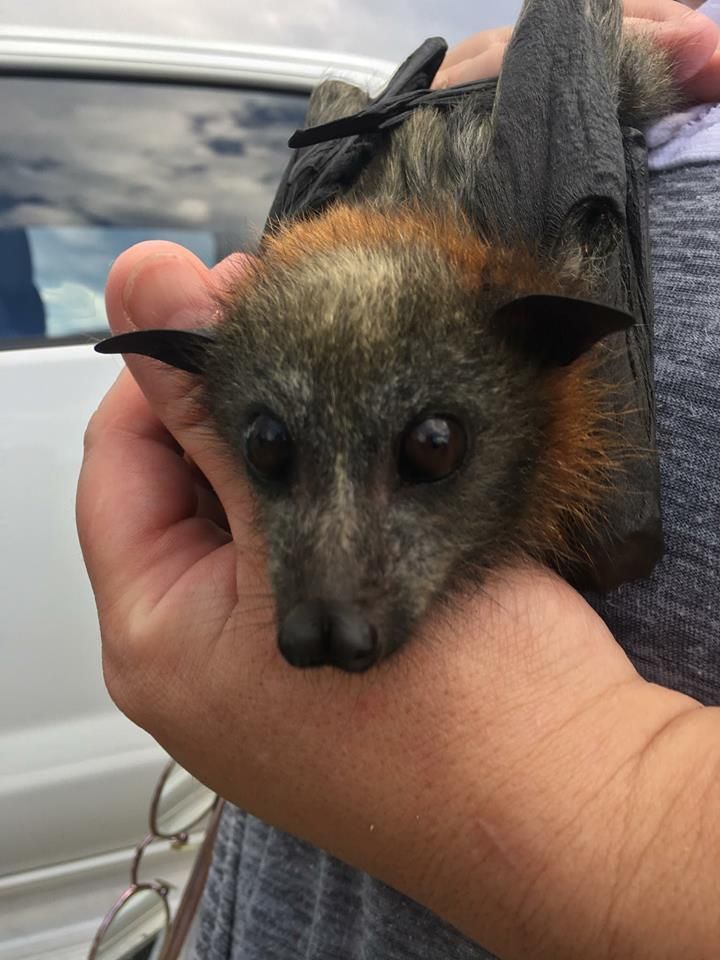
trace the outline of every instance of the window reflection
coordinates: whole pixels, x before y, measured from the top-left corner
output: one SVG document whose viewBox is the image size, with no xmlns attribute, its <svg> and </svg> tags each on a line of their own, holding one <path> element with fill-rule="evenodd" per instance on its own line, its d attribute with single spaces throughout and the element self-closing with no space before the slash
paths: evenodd
<svg viewBox="0 0 720 960">
<path fill-rule="evenodd" d="M 45 312 L 45 335 L 52 338 L 84 333 L 93 333 L 105 327 L 104 283 L 112 262 L 128 247 L 143 240 L 154 239 L 170 240 L 189 248 L 209 266 L 218 260 L 216 237 L 211 233 L 202 231 L 133 229 L 120 227 L 31 227 L 27 229 L 36 285 L 40 292 Z"/>
<path fill-rule="evenodd" d="M 52 338 L 103 332 L 105 325 L 103 289 L 109 266 L 123 249 L 144 239 L 168 239 L 187 246 L 209 265 L 235 249 L 251 249 L 260 231 L 288 155 L 286 144 L 289 133 L 304 122 L 305 95 L 174 85 L 38 78 L 3 78 L 0 82 L 3 110 L 0 116 L 0 347 L 17 338 L 42 337 Z"/>
</svg>

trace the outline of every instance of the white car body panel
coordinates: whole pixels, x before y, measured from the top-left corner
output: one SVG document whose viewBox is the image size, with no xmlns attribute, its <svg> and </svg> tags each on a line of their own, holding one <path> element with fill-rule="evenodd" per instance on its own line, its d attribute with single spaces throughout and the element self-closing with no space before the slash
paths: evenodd
<svg viewBox="0 0 720 960">
<path fill-rule="evenodd" d="M 89 345 L 0 351 L 0 403 L 5 412 L 0 433 L 0 461 L 7 467 L 2 472 L 2 554 L 0 572 L 3 618 L 1 629 L 3 670 L 0 706 L 0 863 L 5 874 L 107 849 L 101 833 L 94 838 L 87 822 L 102 821 L 102 811 L 127 801 L 125 789 L 93 797 L 93 783 L 109 787 L 112 768 L 130 773 L 129 789 L 135 790 L 133 768 L 149 768 L 134 802 L 145 806 L 162 753 L 148 736 L 126 722 L 110 702 L 102 681 L 96 613 L 74 528 L 74 492 L 81 459 L 84 425 L 119 370 L 117 358 L 98 358 Z M 134 815 L 117 808 L 107 819 L 116 845 L 125 840 Z M 22 827 L 30 818 L 36 826 L 30 834 Z"/>
<path fill-rule="evenodd" d="M 0 901 L 3 907 L 0 943 L 0 960 L 85 960 L 101 916 L 118 897 L 128 882 L 129 856 L 126 850 L 90 857 L 0 879 Z M 198 850 L 203 835 L 192 835 L 188 846 L 176 849 L 166 844 L 151 846 L 144 855 L 143 866 L 144 876 L 161 878 L 172 886 L 169 898 L 172 911 L 176 908 L 184 880 Z"/>
</svg>

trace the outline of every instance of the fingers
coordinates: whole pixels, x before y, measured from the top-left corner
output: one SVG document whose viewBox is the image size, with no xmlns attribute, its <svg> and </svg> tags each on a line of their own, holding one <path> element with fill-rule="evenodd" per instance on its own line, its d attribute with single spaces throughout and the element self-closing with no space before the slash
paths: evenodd
<svg viewBox="0 0 720 960">
<path fill-rule="evenodd" d="M 119 605 L 128 610 L 141 601 L 143 607 L 151 609 L 179 578 L 198 561 L 229 542 L 230 536 L 219 526 L 200 514 L 196 479 L 182 452 L 150 407 L 131 376 L 124 370 L 95 413 L 86 433 L 85 451 L 77 495 L 78 532 L 86 563 L 101 614 Z"/>
<path fill-rule="evenodd" d="M 169 275 L 174 272 L 182 287 L 197 297 L 199 283 L 207 290 L 210 286 L 206 279 L 209 272 L 203 263 L 193 253 L 177 244 L 163 241 L 147 241 L 136 245 L 125 251 L 113 264 L 106 287 L 106 304 L 113 333 L 119 333 L 151 326 L 154 320 L 160 326 L 166 320 L 164 309 L 153 316 L 153 303 L 146 301 L 144 322 L 140 324 L 137 317 L 131 315 L 130 301 L 137 281 L 148 269 L 165 267 L 165 273 Z M 198 306 L 205 312 L 209 311 L 206 303 L 186 303 L 181 289 L 175 304 L 168 304 L 173 309 L 172 322 L 179 327 L 190 327 L 194 325 L 193 312 Z M 165 304 L 156 304 L 155 309 L 159 306 L 164 308 Z"/>
<path fill-rule="evenodd" d="M 106 396 L 88 427 L 77 501 L 78 532 L 101 615 L 114 608 L 151 610 L 195 571 L 199 579 L 194 595 L 211 590 L 219 617 L 236 599 L 237 558 L 230 545 L 225 507 L 245 548 L 253 541 L 246 528 L 250 507 L 248 493 L 216 439 L 197 398 L 201 388 L 198 379 L 142 357 L 127 357 L 133 376 L 124 371 Z M 236 281 L 245 259 L 237 255 L 210 271 L 185 249 L 169 243 L 145 243 L 126 251 L 113 266 L 106 293 L 110 324 L 114 333 L 144 328 L 209 326 L 218 318 L 217 294 Z"/>
<path fill-rule="evenodd" d="M 432 89 L 442 89 L 467 83 L 477 80 L 492 78 L 499 75 L 507 43 L 500 40 L 487 46 L 487 47 L 477 54 L 466 58 L 447 66 L 443 66 L 434 79 Z"/>
<path fill-rule="evenodd" d="M 717 49 L 705 65 L 693 76 L 686 81 L 683 86 L 690 100 L 696 103 L 712 103 L 720 100 L 720 49 Z"/>
<path fill-rule="evenodd" d="M 507 44 L 512 34 L 513 27 L 508 26 L 477 32 L 449 49 L 440 69 L 450 68 L 465 60 L 477 56 L 494 44 L 499 43 Z"/>
<path fill-rule="evenodd" d="M 670 54 L 676 78 L 689 99 L 696 102 L 720 100 L 720 28 L 699 11 L 694 11 L 673 0 L 625 0 L 625 28 L 630 34 L 634 31 L 647 33 L 654 37 L 657 43 Z M 504 27 L 475 34 L 451 49 L 448 53 L 433 83 L 433 88 L 442 88 L 489 78 L 499 75 L 505 50 L 512 34 L 512 27 Z"/>
<path fill-rule="evenodd" d="M 512 27 L 508 26 L 480 32 L 467 38 L 449 50 L 433 83 L 433 88 L 442 88 L 489 77 L 496 76 L 499 72 L 505 48 L 512 34 Z"/>
<path fill-rule="evenodd" d="M 136 329 L 167 328 L 188 329 L 213 326 L 220 316 L 219 297 L 225 288 L 236 282 L 245 258 L 238 254 L 210 271 L 189 252 L 174 244 L 154 242 L 139 245 L 124 253 L 114 265 L 107 285 L 106 298 L 109 321 L 114 334 Z M 125 361 L 153 411 L 204 474 L 222 502 L 232 527 L 238 535 L 246 528 L 251 511 L 250 498 L 237 469 L 218 440 L 202 404 L 203 384 L 201 379 L 143 357 L 127 354 Z"/>
<path fill-rule="evenodd" d="M 708 64 L 717 49 L 720 38 L 720 28 L 710 19 L 671 0 L 626 0 L 625 7 L 626 18 L 625 23 L 626 30 L 648 33 L 669 54 L 672 60 L 675 77 L 689 96 L 695 96 L 690 79 Z M 720 71 L 716 79 L 713 96 L 720 97 Z"/>
</svg>

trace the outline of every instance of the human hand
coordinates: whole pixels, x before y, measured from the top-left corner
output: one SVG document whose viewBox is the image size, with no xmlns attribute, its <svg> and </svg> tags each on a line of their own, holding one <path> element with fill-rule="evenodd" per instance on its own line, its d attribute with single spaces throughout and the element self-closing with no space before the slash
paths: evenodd
<svg viewBox="0 0 720 960">
<path fill-rule="evenodd" d="M 640 31 L 651 34 L 670 54 L 676 77 L 690 102 L 708 102 L 720 100 L 720 29 L 713 21 L 673 0 L 625 0 L 625 26 L 627 31 Z M 511 26 L 476 33 L 450 49 L 432 86 L 440 88 L 499 75 L 505 50 L 512 34 Z"/>
<path fill-rule="evenodd" d="M 405 891 L 505 958 L 570 958 L 711 956 L 703 947 L 720 939 L 713 904 L 718 836 L 714 818 L 702 820 L 702 809 L 716 806 L 717 716 L 684 696 L 644 683 L 592 610 L 567 585 L 540 569 L 504 571 L 477 595 L 460 599 L 452 611 L 437 612 L 400 652 L 365 675 L 291 669 L 277 651 L 262 543 L 252 528 L 250 495 L 197 405 L 197 380 L 139 357 L 127 356 L 128 367 L 103 402 L 89 429 L 78 497 L 78 526 L 99 610 L 107 687 L 121 708 L 160 741 L 183 765 L 231 801 Z M 108 313 L 114 334 L 136 327 L 202 326 L 214 321 L 216 292 L 238 279 L 242 257 L 210 270 L 175 245 L 152 243 L 131 249 L 116 262 L 107 287 Z M 675 877 L 679 862 L 692 898 L 679 897 Z"/>
</svg>

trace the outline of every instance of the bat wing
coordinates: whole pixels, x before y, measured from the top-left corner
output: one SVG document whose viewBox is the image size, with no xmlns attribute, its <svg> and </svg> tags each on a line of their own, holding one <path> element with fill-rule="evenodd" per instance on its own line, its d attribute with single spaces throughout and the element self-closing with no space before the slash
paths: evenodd
<svg viewBox="0 0 720 960">
<path fill-rule="evenodd" d="M 591 560 L 584 568 L 563 572 L 581 586 L 608 590 L 629 579 L 648 576 L 662 553 L 659 468 L 656 451 L 652 340 L 653 312 L 649 249 L 646 151 L 643 134 L 618 123 L 617 98 L 622 7 L 611 0 L 527 0 L 507 51 L 493 109 L 492 140 L 478 198 L 484 216 L 483 192 L 492 192 L 494 228 L 512 240 L 515 236 L 551 256 L 570 236 L 603 259 L 603 302 L 635 316 L 636 323 L 616 335 L 618 347 L 606 361 L 601 375 L 616 387 L 613 400 L 629 447 L 639 452 L 627 467 L 624 482 L 608 505 L 609 523 L 596 541 L 584 545 Z"/>
</svg>

